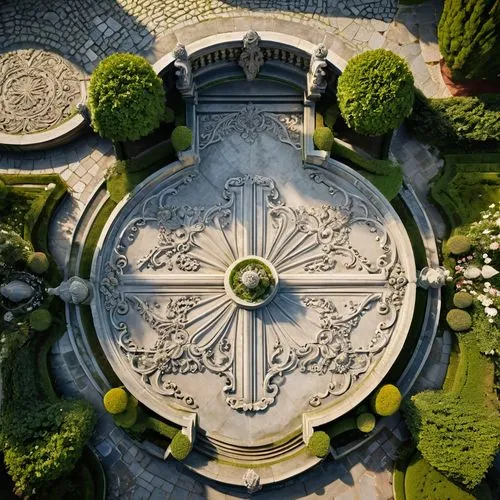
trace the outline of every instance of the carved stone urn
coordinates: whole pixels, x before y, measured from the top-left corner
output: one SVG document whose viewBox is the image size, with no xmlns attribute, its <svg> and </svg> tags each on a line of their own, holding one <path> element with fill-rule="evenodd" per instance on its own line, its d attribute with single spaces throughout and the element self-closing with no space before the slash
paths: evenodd
<svg viewBox="0 0 500 500">
<path fill-rule="evenodd" d="M 22 281 L 18 280 L 14 280 L 6 285 L 1 287 L 0 290 L 1 295 L 6 298 L 12 302 L 17 303 L 27 301 L 32 298 L 35 292 L 33 288 L 28 284 Z"/>
</svg>

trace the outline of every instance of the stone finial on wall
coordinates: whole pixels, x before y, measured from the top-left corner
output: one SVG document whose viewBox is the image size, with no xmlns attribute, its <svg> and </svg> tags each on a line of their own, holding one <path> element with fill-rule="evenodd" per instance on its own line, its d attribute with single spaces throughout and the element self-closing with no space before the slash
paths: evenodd
<svg viewBox="0 0 500 500">
<path fill-rule="evenodd" d="M 253 494 L 262 489 L 262 485 L 260 483 L 260 476 L 252 469 L 247 469 L 243 477 L 243 480 L 249 494 Z"/>
<path fill-rule="evenodd" d="M 434 268 L 428 267 L 424 267 L 420 272 L 417 283 L 420 287 L 424 289 L 433 288 L 439 288 L 445 285 L 450 273 L 442 266 Z"/>
<path fill-rule="evenodd" d="M 244 46 L 239 59 L 239 65 L 243 68 L 246 78 L 250 81 L 256 78 L 261 67 L 264 63 L 263 53 L 259 47 L 260 37 L 257 32 L 252 30 L 247 32 L 243 39 L 243 46 Z"/>
<path fill-rule="evenodd" d="M 192 68 L 185 46 L 178 42 L 173 52 L 175 58 L 174 65 L 176 69 L 175 73 L 177 78 L 176 86 L 180 93 L 184 96 L 190 97 L 194 96 L 195 86 L 193 78 Z"/>
<path fill-rule="evenodd" d="M 319 100 L 321 96 L 325 91 L 327 86 L 326 71 L 327 64 L 326 59 L 329 50 L 321 43 L 315 50 L 311 58 L 309 70 L 307 76 L 307 98 L 313 100 Z"/>
</svg>

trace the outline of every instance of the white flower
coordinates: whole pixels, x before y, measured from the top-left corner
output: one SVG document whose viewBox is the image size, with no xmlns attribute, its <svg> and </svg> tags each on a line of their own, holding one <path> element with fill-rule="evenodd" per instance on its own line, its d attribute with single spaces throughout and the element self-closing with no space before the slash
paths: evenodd
<svg viewBox="0 0 500 500">
<path fill-rule="evenodd" d="M 499 226 L 500 228 L 500 218 L 497 218 L 495 222 L 497 226 Z"/>
<path fill-rule="evenodd" d="M 498 310 L 496 308 L 492 307 L 485 307 L 485 312 L 487 316 L 494 317 L 498 314 Z"/>
<path fill-rule="evenodd" d="M 485 282 L 484 285 L 485 288 L 491 288 L 491 283 L 489 282 Z"/>
<path fill-rule="evenodd" d="M 487 264 L 491 263 L 492 259 L 490 258 L 485 258 L 484 261 L 485 264 Z"/>
<path fill-rule="evenodd" d="M 481 233 L 486 235 L 490 233 L 492 231 L 488 229 L 484 229 L 486 230 L 482 230 L 484 231 Z"/>
<path fill-rule="evenodd" d="M 495 208 L 495 203 L 493 203 L 489 205 L 489 208 Z"/>
<path fill-rule="evenodd" d="M 483 260 L 484 259 L 488 258 L 488 253 L 487 255 L 486 253 L 482 255 Z"/>
<path fill-rule="evenodd" d="M 494 242 L 490 244 L 489 249 L 492 250 L 498 250 L 500 248 L 500 244 L 498 242 Z"/>
<path fill-rule="evenodd" d="M 484 219 L 488 219 L 489 218 L 489 214 L 486 214 L 481 217 Z"/>
</svg>

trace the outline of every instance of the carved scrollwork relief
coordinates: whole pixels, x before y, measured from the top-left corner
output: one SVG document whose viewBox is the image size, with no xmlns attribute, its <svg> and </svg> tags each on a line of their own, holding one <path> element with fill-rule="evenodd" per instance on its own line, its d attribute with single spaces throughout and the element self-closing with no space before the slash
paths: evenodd
<svg viewBox="0 0 500 500">
<path fill-rule="evenodd" d="M 211 145 L 219 142 L 231 134 L 239 134 L 242 139 L 249 144 L 253 144 L 261 133 L 269 134 L 283 143 L 288 144 L 297 150 L 301 150 L 301 141 L 302 119 L 300 114 L 277 114 L 264 111 L 252 103 L 249 103 L 236 112 L 230 113 L 201 115 L 199 119 L 199 147 L 201 151 Z"/>
</svg>

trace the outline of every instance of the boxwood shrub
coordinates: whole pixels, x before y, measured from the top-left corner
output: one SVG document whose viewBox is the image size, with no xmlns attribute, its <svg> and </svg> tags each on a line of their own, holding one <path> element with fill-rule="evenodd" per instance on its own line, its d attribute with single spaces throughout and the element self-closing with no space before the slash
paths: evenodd
<svg viewBox="0 0 500 500">
<path fill-rule="evenodd" d="M 487 407 L 484 403 L 452 393 L 441 391 L 426 391 L 413 396 L 405 411 L 406 422 L 419 450 L 427 461 L 450 479 L 457 481 L 471 488 L 479 484 L 492 462 L 499 445 L 500 429 L 500 420 L 496 411 Z M 480 385 L 472 389 L 481 393 Z"/>
<path fill-rule="evenodd" d="M 118 414 L 124 412 L 127 408 L 128 400 L 129 398 L 127 392 L 122 388 L 112 388 L 104 395 L 103 402 L 105 408 L 108 413 L 113 414 Z"/>
<path fill-rule="evenodd" d="M 181 461 L 185 459 L 188 456 L 192 449 L 192 444 L 188 437 L 184 433 L 179 432 L 174 435 L 170 447 L 170 449 L 173 457 L 178 460 Z"/>
<path fill-rule="evenodd" d="M 191 129 L 185 126 L 177 126 L 173 131 L 171 137 L 172 144 L 176 152 L 184 151 L 190 148 L 192 143 L 192 133 Z"/>
<path fill-rule="evenodd" d="M 405 60 L 392 52 L 382 49 L 377 49 L 363 53 L 350 59 L 344 71 L 338 80 L 337 95 L 338 102 L 341 113 L 348 126 L 361 134 L 371 136 L 382 135 L 398 127 L 411 112 L 414 99 L 414 81 L 413 76 Z"/>
<path fill-rule="evenodd" d="M 391 384 L 387 384 L 378 388 L 372 396 L 371 403 L 372 408 L 375 413 L 381 416 L 389 416 L 398 411 L 402 400 L 401 394 L 398 388 Z"/>
<path fill-rule="evenodd" d="M 92 126 L 101 136 L 117 141 L 136 140 L 147 135 L 159 126 L 161 121 L 165 116 L 165 94 L 162 81 L 156 74 L 148 61 L 140 56 L 123 53 L 116 53 L 101 61 L 92 75 L 89 86 L 89 95 L 88 104 L 92 119 Z"/>
<path fill-rule="evenodd" d="M 454 151 L 458 148 L 477 146 L 500 140 L 500 94 L 486 94 L 472 97 L 426 98 L 423 93 L 417 91 L 412 113 L 407 121 L 409 127 L 413 135 L 421 141 L 442 148 Z"/>
<path fill-rule="evenodd" d="M 446 316 L 446 320 L 451 330 L 457 332 L 461 332 L 469 330 L 472 324 L 472 320 L 471 316 L 468 312 L 461 309 L 451 309 Z"/>
<path fill-rule="evenodd" d="M 326 432 L 320 431 L 314 431 L 307 444 L 307 448 L 310 453 L 315 456 L 322 458 L 328 454 L 330 445 L 330 438 Z"/>
<path fill-rule="evenodd" d="M 41 252 L 34 252 L 28 257 L 27 262 L 28 266 L 31 271 L 37 274 L 42 274 L 46 272 L 49 268 L 49 261 L 45 253 Z"/>
<path fill-rule="evenodd" d="M 471 248 L 471 242 L 466 236 L 462 235 L 455 235 L 450 238 L 447 242 L 446 247 L 448 252 L 454 255 L 461 255 L 467 253 Z"/>
<path fill-rule="evenodd" d="M 461 291 L 454 294 L 453 298 L 453 302 L 454 306 L 460 309 L 464 309 L 469 307 L 472 305 L 473 301 L 473 296 L 467 292 L 465 292 Z"/>
<path fill-rule="evenodd" d="M 35 331 L 41 332 L 47 330 L 51 326 L 52 322 L 52 316 L 49 310 L 41 308 L 30 313 L 29 317 L 29 321 L 31 328 Z"/>
<path fill-rule="evenodd" d="M 333 133 L 331 129 L 327 127 L 319 127 L 315 129 L 313 136 L 313 140 L 316 147 L 320 150 L 330 152 L 334 143 L 334 137 Z"/>
</svg>

